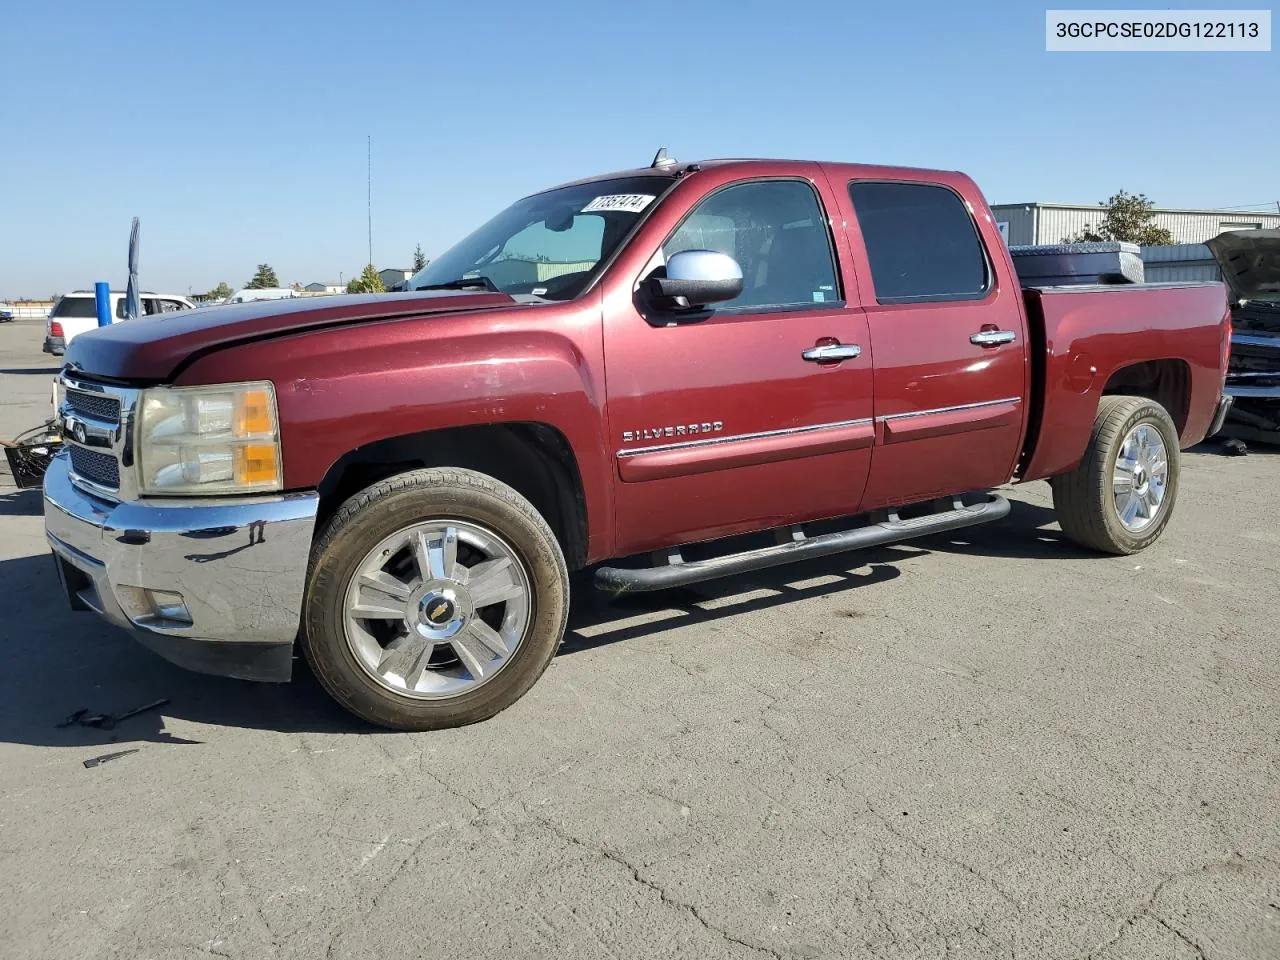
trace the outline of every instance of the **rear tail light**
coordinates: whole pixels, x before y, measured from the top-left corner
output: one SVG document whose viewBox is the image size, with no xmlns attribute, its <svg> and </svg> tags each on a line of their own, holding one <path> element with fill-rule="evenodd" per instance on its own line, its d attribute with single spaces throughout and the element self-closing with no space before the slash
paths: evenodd
<svg viewBox="0 0 1280 960">
<path fill-rule="evenodd" d="M 49 333 L 51 337 L 64 337 L 64 332 L 61 323 L 57 321 L 51 321 L 49 325 Z"/>
</svg>

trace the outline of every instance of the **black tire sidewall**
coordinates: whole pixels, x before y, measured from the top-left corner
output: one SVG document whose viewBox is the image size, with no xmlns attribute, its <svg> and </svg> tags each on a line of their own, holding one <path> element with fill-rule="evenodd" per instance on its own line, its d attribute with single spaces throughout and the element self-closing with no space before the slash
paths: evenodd
<svg viewBox="0 0 1280 960">
<path fill-rule="evenodd" d="M 522 697 L 546 669 L 559 644 L 568 614 L 568 574 L 555 537 L 530 504 L 512 489 L 488 477 L 470 471 L 439 469 L 415 471 L 391 480 L 400 486 L 390 490 L 387 480 L 347 502 L 318 541 L 308 585 L 302 645 L 312 668 L 325 689 L 350 711 L 375 724 L 405 730 L 424 730 L 460 726 L 489 718 Z M 530 624 L 518 649 L 498 674 L 473 690 L 446 700 L 421 700 L 397 694 L 373 680 L 355 658 L 346 641 L 344 605 L 348 585 L 363 558 L 382 540 L 407 526 L 430 519 L 456 519 L 473 523 L 497 533 L 519 556 L 532 585 Z"/>
</svg>

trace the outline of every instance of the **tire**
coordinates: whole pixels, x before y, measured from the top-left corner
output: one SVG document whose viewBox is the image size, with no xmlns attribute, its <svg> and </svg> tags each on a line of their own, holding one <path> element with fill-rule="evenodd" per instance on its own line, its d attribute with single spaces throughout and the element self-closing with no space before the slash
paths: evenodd
<svg viewBox="0 0 1280 960">
<path fill-rule="evenodd" d="M 396 730 L 417 731 L 457 727 L 488 719 L 523 697 L 547 668 L 562 639 L 569 608 L 569 579 L 562 551 L 548 524 L 529 502 L 510 487 L 486 475 L 462 468 L 412 470 L 380 481 L 348 499 L 331 518 L 313 546 L 303 615 L 302 650 L 321 685 L 347 710 L 376 725 Z M 406 612 L 404 621 L 361 618 L 367 611 L 386 614 L 399 603 Z M 506 656 L 487 646 L 495 637 L 505 641 Z M 481 590 L 506 598 L 485 606 Z M 453 530 L 454 561 L 443 545 Z M 496 659 L 485 662 L 492 675 L 478 672 L 485 655 Z M 432 639 L 456 628 L 450 639 Z M 429 576 L 447 569 L 450 576 Z"/>
<path fill-rule="evenodd" d="M 1179 487 L 1180 458 L 1177 429 L 1165 408 L 1148 398 L 1128 396 L 1104 396 L 1100 401 L 1085 456 L 1074 471 L 1051 478 L 1056 515 L 1063 533 L 1077 544 L 1109 554 L 1126 555 L 1142 551 L 1161 536 L 1173 512 Z M 1156 471 L 1147 471 L 1146 464 L 1159 464 L 1153 432 L 1162 446 L 1166 473 L 1157 504 L 1152 509 L 1149 502 L 1157 497 Z M 1125 458 L 1126 463 L 1142 466 L 1141 471 L 1119 467 L 1116 462 L 1129 438 L 1136 438 L 1129 453 L 1137 452 L 1137 459 Z M 1126 498 L 1126 489 L 1136 497 L 1141 491 L 1142 505 L 1136 505 Z M 1126 488 L 1124 479 L 1116 474 L 1125 474 L 1136 479 Z M 1133 518 L 1127 524 L 1120 512 L 1129 513 L 1132 506 Z"/>
</svg>

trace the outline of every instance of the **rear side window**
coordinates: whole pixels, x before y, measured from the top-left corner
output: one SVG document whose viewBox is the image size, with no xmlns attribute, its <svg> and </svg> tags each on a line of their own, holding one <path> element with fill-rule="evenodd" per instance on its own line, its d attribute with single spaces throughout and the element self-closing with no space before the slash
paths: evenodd
<svg viewBox="0 0 1280 960">
<path fill-rule="evenodd" d="M 96 299 L 91 297 L 63 297 L 57 304 L 50 314 L 51 318 L 96 318 Z"/>
<path fill-rule="evenodd" d="M 944 186 L 908 183 L 850 182 L 849 191 L 869 259 L 877 300 L 882 303 L 975 299 L 985 296 L 989 288 L 989 274 L 986 257 L 968 209 L 958 195 Z"/>
</svg>

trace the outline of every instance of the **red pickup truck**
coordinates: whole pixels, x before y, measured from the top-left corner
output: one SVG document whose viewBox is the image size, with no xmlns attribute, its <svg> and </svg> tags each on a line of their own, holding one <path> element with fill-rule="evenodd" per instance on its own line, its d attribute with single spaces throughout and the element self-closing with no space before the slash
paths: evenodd
<svg viewBox="0 0 1280 960">
<path fill-rule="evenodd" d="M 653 590 L 825 554 L 950 530 L 1004 516 L 1009 502 L 988 490 L 1008 482 L 1050 478 L 1063 532 L 1096 550 L 1127 554 L 1152 544 L 1168 523 L 1178 491 L 1179 453 L 1220 423 L 1231 323 L 1220 283 L 1022 289 L 981 192 L 961 173 L 848 164 L 737 160 L 682 164 L 659 157 L 650 167 L 559 186 L 518 201 L 413 276 L 407 293 L 227 305 L 91 331 L 70 344 L 58 389 L 65 447 L 45 476 L 46 531 L 72 605 L 97 611 L 170 660 L 196 670 L 260 680 L 288 680 L 296 639 L 322 684 L 346 708 L 374 723 L 405 730 L 455 726 L 488 718 L 526 693 L 547 666 L 565 630 L 571 572 L 592 566 L 596 585 L 612 592 Z"/>
</svg>

